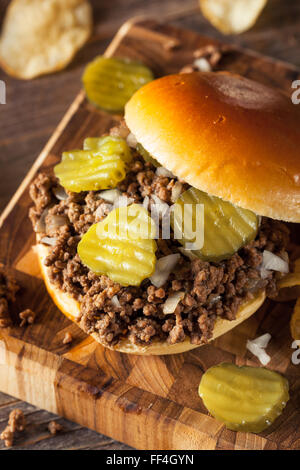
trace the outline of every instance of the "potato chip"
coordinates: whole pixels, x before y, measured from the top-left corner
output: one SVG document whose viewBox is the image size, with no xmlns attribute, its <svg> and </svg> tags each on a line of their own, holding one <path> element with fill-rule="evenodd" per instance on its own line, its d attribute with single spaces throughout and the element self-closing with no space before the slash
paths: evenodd
<svg viewBox="0 0 300 470">
<path fill-rule="evenodd" d="M 203 15 L 218 29 L 225 34 L 239 34 L 251 28 L 255 23 L 262 10 L 266 4 L 268 0 L 199 0 L 200 5 Z"/>
<path fill-rule="evenodd" d="M 65 67 L 87 40 L 92 30 L 92 10 L 88 0 L 13 0 L 9 5 L 3 25 L 2 33 L 0 39 L 0 64 L 7 73 L 20 79 L 31 79 L 40 75 L 57 71 Z"/>
<path fill-rule="evenodd" d="M 296 340 L 300 340 L 300 299 L 299 297 L 295 305 L 293 313 L 291 319 L 290 324 L 291 334 L 293 339 Z"/>
</svg>

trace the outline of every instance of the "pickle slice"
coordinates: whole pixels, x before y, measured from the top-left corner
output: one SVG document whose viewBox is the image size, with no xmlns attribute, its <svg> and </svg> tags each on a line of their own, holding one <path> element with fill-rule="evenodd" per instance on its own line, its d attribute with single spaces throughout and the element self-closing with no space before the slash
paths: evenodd
<svg viewBox="0 0 300 470">
<path fill-rule="evenodd" d="M 296 302 L 292 316 L 290 322 L 290 326 L 292 338 L 295 340 L 300 340 L 300 298 L 298 298 L 297 302 Z"/>
<path fill-rule="evenodd" d="M 119 156 L 115 155 L 104 156 L 100 150 L 96 151 L 84 150 L 77 150 L 63 153 L 61 163 L 55 166 L 54 171 L 55 175 L 59 178 L 60 184 L 66 189 L 75 192 L 114 188 L 121 181 L 125 178 L 126 174 L 124 161 Z"/>
<path fill-rule="evenodd" d="M 146 278 L 150 277 L 153 273 L 155 269 L 156 259 L 155 254 L 157 247 L 154 239 L 156 232 L 155 224 L 149 215 L 147 210 L 138 204 L 133 204 L 127 207 L 120 207 L 111 211 L 105 219 L 97 224 L 92 225 L 85 235 L 82 238 L 78 245 L 78 253 L 83 263 L 96 274 L 108 276 L 113 281 L 125 286 L 131 285 L 138 286 Z"/>
<path fill-rule="evenodd" d="M 202 259 L 210 261 L 219 261 L 230 257 L 243 246 L 255 238 L 258 228 L 258 218 L 256 214 L 248 210 L 240 208 L 215 196 L 211 196 L 195 188 L 190 188 L 179 197 L 173 207 L 173 212 L 171 222 L 175 235 L 181 244 L 193 243 L 195 238 L 195 232 L 197 232 L 196 212 L 197 205 L 203 205 L 204 209 L 204 229 L 203 246 L 199 249 L 192 250 L 192 252 Z M 198 226 L 198 231 L 203 230 L 203 226 Z"/>
<path fill-rule="evenodd" d="M 137 90 L 145 84 L 153 80 L 153 74 L 149 68 L 138 62 L 127 59 L 107 58 L 99 55 L 94 61 L 87 65 L 82 79 L 88 99 L 97 106 L 109 112 L 122 112 L 126 103 Z"/>
<path fill-rule="evenodd" d="M 145 161 L 150 163 L 157 168 L 161 166 L 157 160 L 152 157 L 148 151 L 139 143 L 137 143 L 136 148 L 137 152 L 142 156 Z"/>
<path fill-rule="evenodd" d="M 265 368 L 259 368 L 246 366 L 241 367 L 228 363 L 222 363 L 208 369 L 202 377 L 199 387 L 199 394 L 209 412 L 218 420 L 224 423 L 228 429 L 239 431 L 259 433 L 271 425 L 274 421 L 281 413 L 286 404 L 289 399 L 288 387 L 288 381 L 281 375 Z"/>
<path fill-rule="evenodd" d="M 104 137 L 87 138 L 84 140 L 84 144 L 83 146 L 84 150 L 100 150 L 103 156 L 111 156 L 116 155 L 120 157 L 125 163 L 129 163 L 132 159 L 132 156 L 130 148 L 127 143 L 125 139 L 115 136 L 102 136 Z"/>
</svg>

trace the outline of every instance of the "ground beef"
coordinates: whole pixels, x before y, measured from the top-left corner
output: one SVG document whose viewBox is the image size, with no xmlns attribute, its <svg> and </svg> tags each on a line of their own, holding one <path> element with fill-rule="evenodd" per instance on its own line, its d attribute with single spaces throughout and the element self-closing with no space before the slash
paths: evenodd
<svg viewBox="0 0 300 470">
<path fill-rule="evenodd" d="M 196 259 L 192 261 L 185 256 L 181 256 L 179 262 L 167 281 L 161 288 L 156 289 L 149 280 L 144 280 L 139 287 L 124 287 L 115 283 L 105 276 L 97 276 L 82 264 L 77 253 L 77 245 L 81 237 L 92 224 L 103 219 L 112 207 L 102 199 L 97 191 L 83 192 L 78 194 L 68 192 L 65 200 L 57 201 L 54 190 L 59 186 L 57 180 L 51 175 L 41 174 L 33 183 L 30 193 L 35 204 L 30 213 L 35 228 L 41 218 L 45 217 L 45 223 L 41 224 L 43 236 L 52 237 L 55 243 L 44 263 L 50 268 L 50 281 L 72 295 L 81 302 L 81 326 L 88 333 L 97 333 L 101 341 L 108 345 L 114 345 L 123 337 L 128 337 L 133 344 L 150 344 L 153 339 L 163 339 L 172 344 L 182 341 L 188 336 L 192 344 L 198 344 L 208 341 L 212 334 L 215 321 L 219 317 L 234 320 L 240 304 L 252 298 L 260 289 L 266 289 L 268 295 L 274 296 L 276 292 L 275 273 L 270 273 L 266 279 L 261 279 L 259 267 L 262 261 L 262 251 L 266 249 L 284 257 L 289 238 L 288 228 L 281 222 L 263 218 L 256 239 L 230 258 L 219 263 L 211 263 Z M 145 197 L 154 194 L 168 204 L 172 203 L 172 189 L 177 180 L 175 178 L 158 176 L 155 167 L 135 152 L 134 157 L 126 177 L 118 186 L 122 194 L 131 198 L 136 202 L 142 202 Z M 184 291 L 185 295 L 172 315 L 163 315 L 162 306 L 168 296 L 177 291 Z M 157 258 L 180 251 L 178 241 L 157 239 Z M 184 191 L 189 187 L 182 181 L 181 190 Z M 51 223 L 56 216 L 61 216 L 57 223 Z M 124 125 L 121 130 L 125 133 Z"/>
<path fill-rule="evenodd" d="M 21 321 L 20 324 L 21 328 L 22 327 L 26 325 L 29 325 L 34 323 L 36 315 L 31 309 L 26 309 L 18 314 Z"/>
<path fill-rule="evenodd" d="M 51 435 L 55 435 L 63 430 L 63 426 L 59 423 L 56 421 L 51 421 L 48 425 L 48 429 Z"/>
<path fill-rule="evenodd" d="M 11 325 L 11 321 L 9 313 L 9 304 L 14 302 L 16 299 L 16 294 L 19 289 L 19 287 L 15 279 L 10 275 L 6 271 L 3 265 L 0 264 L 0 329 Z"/>
<path fill-rule="evenodd" d="M 9 447 L 13 445 L 14 437 L 15 433 L 18 432 L 23 432 L 26 426 L 26 419 L 24 415 L 22 410 L 16 408 L 10 412 L 7 426 L 1 434 L 0 437 L 1 440 L 4 440 L 6 448 L 7 447 Z"/>
</svg>

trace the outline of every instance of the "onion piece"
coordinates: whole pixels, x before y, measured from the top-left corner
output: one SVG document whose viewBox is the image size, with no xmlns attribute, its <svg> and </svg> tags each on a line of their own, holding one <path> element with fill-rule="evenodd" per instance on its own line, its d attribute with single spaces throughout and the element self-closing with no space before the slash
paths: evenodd
<svg viewBox="0 0 300 470">
<path fill-rule="evenodd" d="M 184 298 L 185 294 L 184 292 L 178 291 L 179 292 L 175 292 L 169 296 L 163 305 L 163 313 L 166 314 L 173 314 L 180 301 Z"/>
<path fill-rule="evenodd" d="M 176 178 L 172 172 L 165 168 L 161 166 L 156 169 L 156 175 L 159 176 L 171 178 Z"/>
<path fill-rule="evenodd" d="M 211 65 L 207 59 L 203 57 L 200 57 L 195 60 L 193 64 L 199 71 L 204 72 L 208 72 L 212 71 L 212 69 Z"/>
<path fill-rule="evenodd" d="M 269 342 L 271 338 L 271 336 L 269 333 L 265 333 L 267 334 L 264 334 L 251 341 L 249 339 L 248 341 L 253 343 L 257 345 L 261 348 L 265 348 L 267 347 Z"/>
<path fill-rule="evenodd" d="M 127 137 L 126 139 L 128 146 L 132 148 L 136 148 L 137 144 L 138 143 L 136 138 L 133 133 L 130 132 Z"/>
<path fill-rule="evenodd" d="M 174 204 L 178 198 L 181 194 L 182 190 L 182 182 L 181 184 L 178 180 L 173 187 L 172 189 L 171 196 L 171 200 Z"/>
<path fill-rule="evenodd" d="M 154 286 L 158 288 L 162 286 L 167 280 L 168 279 L 171 272 L 174 268 L 178 262 L 180 258 L 180 254 L 176 253 L 178 254 L 171 254 L 163 257 L 157 260 L 154 274 L 149 278 L 151 282 Z"/>
<path fill-rule="evenodd" d="M 145 196 L 144 200 L 143 201 L 143 206 L 147 211 L 149 208 L 150 199 L 149 196 Z"/>
<path fill-rule="evenodd" d="M 264 349 L 257 345 L 255 342 L 248 340 L 246 346 L 249 351 L 255 356 L 259 359 L 260 363 L 265 366 L 266 365 L 270 362 L 271 359 Z"/>
<path fill-rule="evenodd" d="M 156 210 L 158 214 L 162 217 L 166 214 L 167 214 L 170 209 L 169 205 L 163 201 L 157 196 L 154 193 L 151 197 L 155 204 L 154 205 L 154 210 Z"/>
<path fill-rule="evenodd" d="M 110 190 L 105 190 L 99 193 L 98 196 L 108 202 L 113 203 L 120 197 L 121 197 L 121 192 L 117 189 L 108 189 Z"/>
<path fill-rule="evenodd" d="M 109 203 L 110 202 L 106 202 L 100 204 L 94 213 L 95 219 L 96 221 L 103 220 L 101 219 L 110 213 L 113 209 L 113 204 Z"/>
<path fill-rule="evenodd" d="M 131 204 L 134 203 L 134 199 L 128 197 L 124 195 L 116 199 L 113 205 L 114 210 L 115 209 L 121 207 L 126 207 Z"/>
<path fill-rule="evenodd" d="M 58 200 L 63 201 L 61 200 L 66 200 L 68 197 L 68 195 L 65 190 L 62 186 L 58 186 L 53 189 L 53 193 Z"/>
<path fill-rule="evenodd" d="M 43 237 L 40 241 L 41 243 L 52 246 L 56 246 L 55 245 L 57 241 L 57 239 L 55 238 L 44 236 L 46 237 Z"/>
<path fill-rule="evenodd" d="M 68 224 L 68 217 L 65 215 L 53 214 L 55 215 L 48 215 L 46 219 L 46 233 L 51 235 L 51 233 L 54 229 L 54 231 L 63 226 Z"/>
<path fill-rule="evenodd" d="M 196 255 L 190 250 L 186 250 L 186 249 L 182 247 L 178 247 L 178 249 L 183 255 L 187 257 L 192 261 L 196 259 L 199 259 L 197 255 Z"/>
<path fill-rule="evenodd" d="M 44 209 L 40 217 L 37 221 L 34 227 L 34 231 L 38 233 L 45 233 L 46 231 L 46 220 L 45 220 L 49 210 L 49 207 Z"/>
<path fill-rule="evenodd" d="M 118 295 L 115 295 L 110 299 L 112 304 L 116 307 L 119 308 L 117 307 L 121 307 L 121 305 L 117 296 Z"/>
<path fill-rule="evenodd" d="M 263 267 L 260 267 L 260 275 L 262 279 L 267 279 L 272 273 L 272 271 L 264 269 Z"/>
<path fill-rule="evenodd" d="M 288 262 L 284 260 L 280 257 L 267 250 L 264 250 L 263 255 L 263 259 L 262 263 L 261 268 L 265 270 L 271 270 L 278 271 L 284 273 L 288 273 L 289 271 L 289 266 Z"/>
</svg>

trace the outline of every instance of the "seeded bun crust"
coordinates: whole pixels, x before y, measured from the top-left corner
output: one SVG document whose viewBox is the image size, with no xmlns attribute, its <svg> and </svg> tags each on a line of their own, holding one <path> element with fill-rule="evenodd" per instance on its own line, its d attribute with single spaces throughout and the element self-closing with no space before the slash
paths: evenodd
<svg viewBox="0 0 300 470">
<path fill-rule="evenodd" d="M 162 165 L 194 187 L 267 217 L 292 222 L 300 222 L 300 106 L 293 105 L 290 98 L 273 89 L 235 74 L 227 73 L 210 73 L 193 72 L 195 73 L 171 75 L 153 81 L 138 90 L 126 105 L 125 118 L 128 127 L 145 149 L 159 161 Z"/>
<path fill-rule="evenodd" d="M 54 302 L 63 314 L 80 326 L 79 320 L 80 316 L 80 303 L 74 299 L 71 295 L 54 286 L 50 281 L 49 276 L 49 268 L 46 267 L 43 262 L 45 258 L 50 252 L 50 248 L 42 244 L 36 244 L 36 252 L 38 257 L 43 278 L 49 294 Z M 129 354 L 144 355 L 161 355 L 182 353 L 200 346 L 189 343 L 189 337 L 182 342 L 176 343 L 171 345 L 164 341 L 158 341 L 154 342 L 149 346 L 137 345 L 133 344 L 126 338 L 122 339 L 117 345 L 110 347 L 102 343 L 101 339 L 97 333 L 90 334 L 97 342 L 110 349 Z M 236 319 L 231 321 L 223 319 L 218 319 L 214 328 L 213 340 L 229 331 L 255 313 L 263 303 L 265 299 L 265 292 L 260 292 L 254 299 L 242 305 L 238 312 Z"/>
</svg>

